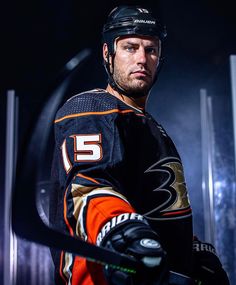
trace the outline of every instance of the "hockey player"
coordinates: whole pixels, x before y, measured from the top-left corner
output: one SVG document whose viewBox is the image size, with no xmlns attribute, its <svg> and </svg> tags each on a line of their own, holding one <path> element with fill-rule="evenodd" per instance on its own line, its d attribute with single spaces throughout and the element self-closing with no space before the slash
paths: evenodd
<svg viewBox="0 0 236 285">
<path fill-rule="evenodd" d="M 72 254 L 64 252 L 54 253 L 56 283 L 77 285 L 132 284 L 168 284 L 168 270 L 173 270 L 202 281 L 206 285 L 227 285 L 227 279 L 213 248 L 204 244 L 197 240 L 194 241 L 194 255 L 192 249 L 193 238 L 192 227 L 192 215 L 180 157 L 172 141 L 163 128 L 145 109 L 147 98 L 156 78 L 161 58 L 161 45 L 166 35 L 165 30 L 146 8 L 134 6 L 121 6 L 114 9 L 110 14 L 103 30 L 103 53 L 104 63 L 108 76 L 108 85 L 106 89 L 97 89 L 81 93 L 70 98 L 58 112 L 55 121 L 55 137 L 56 143 L 53 174 L 58 186 L 53 195 L 51 210 L 51 220 L 63 231 L 73 236 L 77 236 L 86 241 L 131 256 L 140 262 L 143 268 L 136 274 L 128 274 L 114 269 L 104 268 Z"/>
</svg>

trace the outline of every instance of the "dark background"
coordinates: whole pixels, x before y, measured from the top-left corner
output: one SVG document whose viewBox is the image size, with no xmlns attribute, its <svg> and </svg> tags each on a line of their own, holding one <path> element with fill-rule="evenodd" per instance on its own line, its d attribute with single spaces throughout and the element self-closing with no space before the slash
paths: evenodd
<svg viewBox="0 0 236 285">
<path fill-rule="evenodd" d="M 23 144 L 28 138 L 29 133 L 28 129 L 37 116 L 43 103 L 47 100 L 59 74 L 66 62 L 81 50 L 85 48 L 92 48 L 92 55 L 72 85 L 68 97 L 78 92 L 96 87 L 104 88 L 106 84 L 106 76 L 102 66 L 101 47 L 101 29 L 108 12 L 117 5 L 124 4 L 141 4 L 152 9 L 154 13 L 167 27 L 168 37 L 163 47 L 165 62 L 157 82 L 153 88 L 147 107 L 149 111 L 166 129 L 175 142 L 182 157 L 194 213 L 194 230 L 200 237 L 204 237 L 201 189 L 201 167 L 200 88 L 206 88 L 213 101 L 214 130 L 216 146 L 216 158 L 218 169 L 218 180 L 224 179 L 230 188 L 234 182 L 231 96 L 229 66 L 229 54 L 236 54 L 236 20 L 234 2 L 229 0 L 221 1 L 206 0 L 190 1 L 161 0 L 131 1 L 102 1 L 47 0 L 35 1 L 9 1 L 1 4 L 0 27 L 1 36 L 0 47 L 0 94 L 1 98 L 0 113 L 1 142 L 0 212 L 3 217 L 4 185 L 5 133 L 5 125 L 6 91 L 13 88 L 19 97 L 20 106 L 19 111 L 19 145 Z M 0 264 L 2 265 L 2 255 L 3 243 L 1 238 L 0 253 Z M 0 219 L 0 228 L 3 228 L 3 219 Z"/>
</svg>

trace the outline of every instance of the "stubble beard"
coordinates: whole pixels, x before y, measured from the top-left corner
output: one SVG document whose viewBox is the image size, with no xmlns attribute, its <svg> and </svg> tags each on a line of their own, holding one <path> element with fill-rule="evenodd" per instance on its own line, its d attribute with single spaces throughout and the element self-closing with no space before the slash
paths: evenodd
<svg viewBox="0 0 236 285">
<path fill-rule="evenodd" d="M 141 77 L 132 78 L 130 75 L 125 77 L 124 74 L 119 69 L 115 68 L 114 69 L 113 78 L 116 84 L 123 90 L 128 94 L 132 95 L 134 97 L 140 97 L 148 95 L 149 92 L 152 86 L 152 84 L 153 80 L 148 81 L 148 82 Z"/>
</svg>

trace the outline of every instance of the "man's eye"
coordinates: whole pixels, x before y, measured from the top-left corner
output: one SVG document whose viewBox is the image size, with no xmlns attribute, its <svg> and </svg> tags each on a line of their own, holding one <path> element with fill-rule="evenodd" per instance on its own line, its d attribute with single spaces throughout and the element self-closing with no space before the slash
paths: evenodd
<svg viewBox="0 0 236 285">
<path fill-rule="evenodd" d="M 128 52 L 132 52 L 136 49 L 132 46 L 126 46 L 125 48 Z"/>
<path fill-rule="evenodd" d="M 153 47 L 148 47 L 147 49 L 146 47 L 146 52 L 149 54 L 157 54 L 157 49 Z"/>
</svg>

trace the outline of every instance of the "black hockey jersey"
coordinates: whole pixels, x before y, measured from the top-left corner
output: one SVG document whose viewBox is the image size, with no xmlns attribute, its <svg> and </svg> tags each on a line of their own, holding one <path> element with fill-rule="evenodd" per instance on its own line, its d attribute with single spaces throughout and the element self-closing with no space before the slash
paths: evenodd
<svg viewBox="0 0 236 285">
<path fill-rule="evenodd" d="M 191 210 L 181 160 L 173 143 L 163 128 L 148 113 L 130 106 L 104 90 L 92 90 L 75 96 L 68 100 L 58 112 L 55 121 L 55 137 L 56 143 L 53 167 L 53 175 L 58 185 L 53 194 L 52 212 L 51 220 L 62 230 L 72 235 L 76 235 L 89 242 L 96 243 L 98 234 L 102 226 L 113 217 L 123 213 L 129 213 L 136 212 L 146 217 L 153 229 L 159 234 L 162 246 L 166 250 L 171 270 L 189 274 L 191 270 L 192 232 L 192 223 Z M 96 269 L 83 259 L 63 252 L 57 258 L 56 262 L 57 272 L 64 284 L 70 280 L 71 284 L 103 284 L 101 267 Z"/>
</svg>

